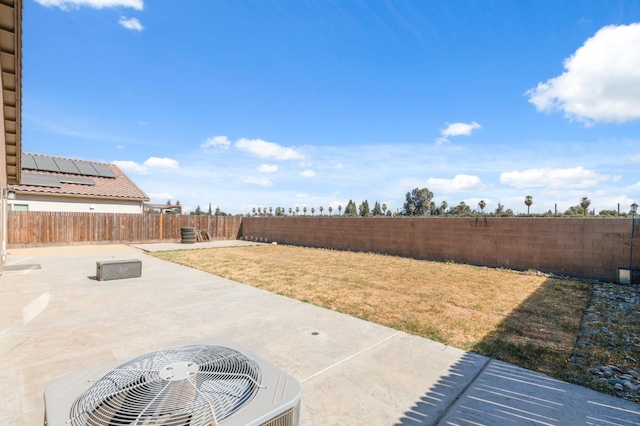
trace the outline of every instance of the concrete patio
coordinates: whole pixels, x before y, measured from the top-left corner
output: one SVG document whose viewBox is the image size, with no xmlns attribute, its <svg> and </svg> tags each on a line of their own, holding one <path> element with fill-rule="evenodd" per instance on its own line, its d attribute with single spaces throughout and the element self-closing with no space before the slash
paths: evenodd
<svg viewBox="0 0 640 426">
<path fill-rule="evenodd" d="M 164 347 L 191 343 L 212 337 L 230 338 L 300 380 L 303 390 L 301 416 L 302 425 L 394 425 L 533 424 L 556 425 L 592 424 L 625 425 L 640 424 L 639 405 L 441 344 L 148 256 L 145 252 L 157 249 L 188 248 L 180 244 L 162 245 L 109 245 L 10 250 L 5 274 L 0 279 L 0 396 L 0 425 L 42 425 L 44 417 L 43 391 L 47 385 L 71 371 L 125 359 Z M 96 282 L 96 262 L 123 259 L 142 259 L 142 278 Z M 194 244 L 190 248 L 249 243 L 232 241 Z"/>
</svg>

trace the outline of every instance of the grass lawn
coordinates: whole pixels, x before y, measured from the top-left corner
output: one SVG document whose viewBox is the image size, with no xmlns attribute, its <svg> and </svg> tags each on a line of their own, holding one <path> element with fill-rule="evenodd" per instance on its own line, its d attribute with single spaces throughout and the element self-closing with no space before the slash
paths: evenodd
<svg viewBox="0 0 640 426">
<path fill-rule="evenodd" d="M 534 274 L 448 263 L 435 262 L 383 255 L 275 245 L 205 249 L 154 253 L 154 256 L 293 298 L 431 339 L 459 348 L 472 351 L 567 380 L 569 360 L 580 325 L 581 316 L 591 297 L 591 284 L 582 281 L 557 279 Z"/>
</svg>

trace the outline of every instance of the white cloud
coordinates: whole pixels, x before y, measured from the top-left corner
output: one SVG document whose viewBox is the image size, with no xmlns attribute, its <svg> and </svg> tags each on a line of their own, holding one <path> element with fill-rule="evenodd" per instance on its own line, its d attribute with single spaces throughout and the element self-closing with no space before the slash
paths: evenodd
<svg viewBox="0 0 640 426">
<path fill-rule="evenodd" d="M 152 201 L 156 201 L 164 203 L 168 200 L 173 200 L 174 197 L 169 193 L 165 192 L 158 192 L 160 193 L 152 192 L 147 193 L 147 194 Z"/>
<path fill-rule="evenodd" d="M 309 170 L 309 169 L 307 170 L 302 171 L 304 172 L 299 173 L 299 176 L 306 177 L 313 177 L 315 176 L 315 172 L 313 170 Z"/>
<path fill-rule="evenodd" d="M 308 194 L 304 193 L 298 193 L 294 196 L 297 198 L 308 198 L 309 196 Z"/>
<path fill-rule="evenodd" d="M 133 161 L 122 161 L 113 161 L 113 165 L 114 164 L 126 173 L 145 174 L 147 173 L 147 168 L 144 166 L 137 163 Z"/>
<path fill-rule="evenodd" d="M 500 182 L 514 187 L 519 189 L 540 187 L 552 189 L 574 189 L 594 187 L 599 183 L 609 179 L 609 175 L 600 175 L 596 172 L 592 170 L 588 170 L 581 167 L 559 169 L 541 168 L 531 169 L 520 171 L 503 172 L 500 177 Z"/>
<path fill-rule="evenodd" d="M 139 164 L 133 161 L 114 161 L 112 162 L 126 173 L 145 174 L 151 173 L 152 169 L 172 169 L 174 170 L 179 168 L 179 164 L 177 161 L 170 158 L 165 158 L 151 157 L 142 164 Z"/>
<path fill-rule="evenodd" d="M 124 149 L 124 146 L 120 145 L 117 145 L 116 148 L 117 150 L 121 150 Z"/>
<path fill-rule="evenodd" d="M 267 164 L 262 164 L 256 169 L 259 171 L 265 173 L 274 173 L 278 171 L 278 167 L 277 165 Z"/>
<path fill-rule="evenodd" d="M 291 148 L 285 147 L 272 142 L 268 142 L 260 139 L 248 139 L 242 138 L 235 142 L 235 148 L 251 153 L 261 158 L 268 158 L 278 160 L 304 160 L 305 156 L 301 153 Z"/>
<path fill-rule="evenodd" d="M 267 178 L 251 177 L 246 177 L 241 180 L 245 183 L 253 184 L 266 187 L 268 186 L 272 186 L 273 184 L 271 180 Z"/>
<path fill-rule="evenodd" d="M 119 19 L 118 23 L 125 28 L 132 30 L 138 31 L 142 31 L 144 28 L 140 22 L 137 18 L 127 18 L 123 16 Z"/>
<path fill-rule="evenodd" d="M 546 83 L 539 83 L 537 87 L 526 92 L 530 102 L 536 106 L 537 110 L 545 112 L 563 111 L 568 118 L 591 124 L 595 122 L 624 122 L 640 119 L 640 53 L 640 22 L 627 25 L 603 27 L 570 57 L 564 60 L 565 72 L 557 77 L 549 79 Z"/>
<path fill-rule="evenodd" d="M 76 9 L 82 6 L 85 6 L 97 9 L 116 7 L 123 7 L 132 8 L 138 10 L 143 10 L 144 6 L 144 0 L 36 0 L 36 2 L 46 7 L 57 7 L 63 10 Z"/>
<path fill-rule="evenodd" d="M 480 177 L 462 174 L 458 174 L 452 179 L 429 178 L 426 183 L 426 185 L 431 191 L 435 191 L 449 193 L 454 192 L 471 191 L 483 189 L 484 187 Z"/>
<path fill-rule="evenodd" d="M 169 158 L 165 158 L 151 157 L 145 161 L 144 166 L 151 168 L 159 168 L 174 169 L 178 169 L 179 164 L 176 160 Z"/>
<path fill-rule="evenodd" d="M 213 136 L 215 137 L 210 137 L 205 140 L 206 141 L 199 146 L 202 148 L 214 148 L 227 149 L 231 143 L 227 137 L 228 136 Z"/>
<path fill-rule="evenodd" d="M 631 158 L 631 161 L 634 162 L 640 162 L 640 154 L 638 155 L 637 155 Z"/>
<path fill-rule="evenodd" d="M 479 123 L 473 121 L 470 123 L 461 123 L 461 122 L 449 124 L 447 127 L 441 130 L 441 136 L 435 140 L 437 146 L 448 142 L 450 137 L 461 136 L 469 136 L 476 130 L 482 127 Z"/>
</svg>

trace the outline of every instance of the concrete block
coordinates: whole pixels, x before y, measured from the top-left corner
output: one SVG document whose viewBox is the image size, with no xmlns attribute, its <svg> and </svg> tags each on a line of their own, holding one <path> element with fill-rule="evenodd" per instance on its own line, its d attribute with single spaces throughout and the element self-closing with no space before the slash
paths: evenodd
<svg viewBox="0 0 640 426">
<path fill-rule="evenodd" d="M 129 278 L 134 278 L 141 277 L 141 268 L 142 270 L 141 260 L 133 259 L 126 260 L 104 261 L 98 261 L 97 264 L 96 277 L 98 281 L 102 281 Z"/>
</svg>

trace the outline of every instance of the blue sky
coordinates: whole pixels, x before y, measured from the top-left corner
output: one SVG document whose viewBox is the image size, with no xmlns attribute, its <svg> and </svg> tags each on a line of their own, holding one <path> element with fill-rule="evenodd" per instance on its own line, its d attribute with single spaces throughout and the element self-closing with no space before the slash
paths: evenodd
<svg viewBox="0 0 640 426">
<path fill-rule="evenodd" d="M 532 212 L 563 211 L 588 196 L 596 210 L 621 208 L 622 212 L 640 198 L 640 1 L 428 1 L 52 0 L 25 0 L 23 15 L 23 151 L 115 163 L 156 202 L 179 201 L 188 210 L 217 206 L 229 213 L 249 213 L 253 207 L 334 207 L 364 201 L 386 203 L 392 212 L 402 207 L 406 193 L 414 188 L 430 188 L 437 203 L 476 205 L 482 198 L 490 211 L 500 203 L 516 212 L 525 212 L 524 197 L 533 196 Z"/>
</svg>

